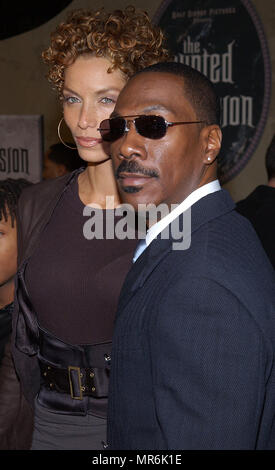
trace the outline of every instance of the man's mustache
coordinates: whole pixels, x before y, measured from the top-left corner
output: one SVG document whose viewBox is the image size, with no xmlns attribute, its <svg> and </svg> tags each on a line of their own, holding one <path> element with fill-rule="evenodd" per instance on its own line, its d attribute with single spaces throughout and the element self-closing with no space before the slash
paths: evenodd
<svg viewBox="0 0 275 470">
<path fill-rule="evenodd" d="M 137 163 L 136 161 L 130 160 L 123 160 L 117 169 L 115 173 L 115 177 L 118 179 L 119 178 L 121 173 L 129 173 L 140 174 L 145 176 L 154 177 L 159 177 L 159 174 L 157 170 L 153 169 L 144 168 Z"/>
</svg>

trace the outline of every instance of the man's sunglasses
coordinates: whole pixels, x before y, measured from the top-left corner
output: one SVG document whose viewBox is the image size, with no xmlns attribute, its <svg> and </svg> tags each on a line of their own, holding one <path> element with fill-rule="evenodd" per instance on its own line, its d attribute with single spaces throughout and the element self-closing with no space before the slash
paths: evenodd
<svg viewBox="0 0 275 470">
<path fill-rule="evenodd" d="M 122 137 L 125 133 L 129 131 L 128 123 L 133 121 L 137 133 L 146 138 L 153 139 L 160 139 L 165 136 L 168 127 L 179 125 L 201 123 L 205 121 L 195 121 L 173 122 L 167 122 L 162 116 L 152 115 L 140 115 L 136 117 L 132 116 L 116 117 L 103 120 L 100 125 L 99 131 L 103 140 L 109 142 L 113 142 Z M 133 117 L 135 119 L 127 119 Z"/>
</svg>

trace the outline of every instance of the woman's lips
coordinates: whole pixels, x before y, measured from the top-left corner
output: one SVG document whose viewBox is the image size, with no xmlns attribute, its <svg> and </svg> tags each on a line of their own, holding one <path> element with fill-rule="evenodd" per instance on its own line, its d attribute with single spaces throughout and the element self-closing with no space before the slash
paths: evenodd
<svg viewBox="0 0 275 470">
<path fill-rule="evenodd" d="M 119 177 L 118 178 L 120 181 L 121 185 L 126 186 L 133 186 L 142 185 L 146 183 L 152 177 L 141 174 L 127 173 L 129 174 L 124 173 L 120 173 Z"/>
<path fill-rule="evenodd" d="M 96 138 L 80 137 L 76 137 L 76 141 L 79 146 L 89 148 L 93 147 L 100 143 L 102 143 L 102 139 L 100 138 Z"/>
</svg>

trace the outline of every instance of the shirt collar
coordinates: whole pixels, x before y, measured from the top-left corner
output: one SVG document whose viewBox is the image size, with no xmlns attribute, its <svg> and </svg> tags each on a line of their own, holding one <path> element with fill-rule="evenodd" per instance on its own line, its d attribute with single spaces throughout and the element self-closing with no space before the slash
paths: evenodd
<svg viewBox="0 0 275 470">
<path fill-rule="evenodd" d="M 215 180 L 200 187 L 194 191 L 183 201 L 175 206 L 171 212 L 165 216 L 158 222 L 148 229 L 145 241 L 147 246 L 176 218 L 199 200 L 209 194 L 218 191 L 222 189 L 218 180 Z"/>
</svg>

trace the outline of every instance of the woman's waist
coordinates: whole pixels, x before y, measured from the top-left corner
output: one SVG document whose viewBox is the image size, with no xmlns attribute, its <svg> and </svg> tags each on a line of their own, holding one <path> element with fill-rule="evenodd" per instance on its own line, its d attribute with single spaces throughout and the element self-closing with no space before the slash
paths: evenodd
<svg viewBox="0 0 275 470">
<path fill-rule="evenodd" d="M 94 344 L 86 344 L 76 345 L 67 343 L 60 339 L 46 330 L 39 327 L 39 348 L 38 357 L 41 362 L 46 362 L 55 367 L 60 368 L 74 367 L 83 368 L 95 367 L 96 368 L 109 368 L 111 351 L 111 341 L 101 342 Z"/>
<path fill-rule="evenodd" d="M 39 349 L 38 356 L 41 373 L 41 388 L 39 394 L 39 400 L 46 406 L 53 409 L 58 410 L 62 409 L 66 412 L 76 412 L 85 413 L 90 409 L 90 405 L 94 408 L 96 402 L 100 399 L 100 409 L 108 396 L 109 374 L 110 364 L 111 342 L 88 345 L 73 345 L 65 343 L 48 332 L 39 328 Z M 100 416 L 105 415 L 105 404 L 102 410 Z"/>
</svg>

